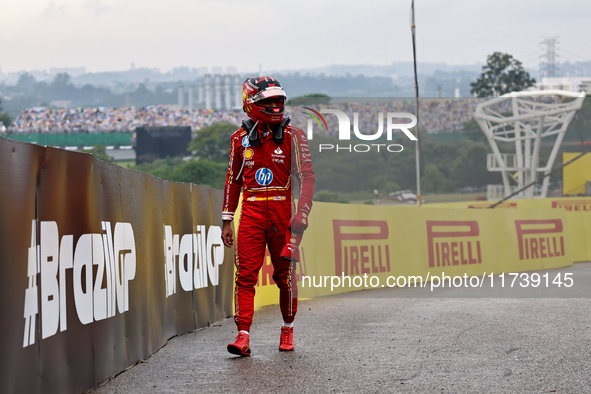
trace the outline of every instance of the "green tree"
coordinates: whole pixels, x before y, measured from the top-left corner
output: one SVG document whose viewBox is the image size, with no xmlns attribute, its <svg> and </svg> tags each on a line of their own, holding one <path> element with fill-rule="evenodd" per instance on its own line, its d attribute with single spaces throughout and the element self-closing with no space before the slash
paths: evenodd
<svg viewBox="0 0 591 394">
<path fill-rule="evenodd" d="M 62 88 L 67 86 L 70 85 L 71 78 L 69 74 L 67 73 L 59 73 L 55 76 L 53 84 L 56 87 Z"/>
<path fill-rule="evenodd" d="M 83 152 L 92 154 L 94 157 L 102 161 L 113 163 L 114 159 L 106 153 L 106 146 L 104 145 L 95 145 L 94 147 L 89 150 L 83 150 Z"/>
<path fill-rule="evenodd" d="M 375 187 L 375 182 L 373 182 L 373 176 L 382 172 L 384 168 L 384 155 L 373 155 L 369 153 L 360 153 L 344 151 L 336 152 L 335 150 L 329 151 L 323 151 L 322 154 L 318 154 L 320 144 L 338 144 L 339 140 L 332 136 L 319 135 L 309 142 L 313 165 L 316 170 L 316 190 L 320 191 L 325 189 L 338 192 L 365 191 L 371 192 Z M 395 182 L 395 178 L 391 177 L 387 179 Z"/>
<path fill-rule="evenodd" d="M 35 77 L 30 74 L 26 72 L 19 76 L 18 83 L 17 81 L 16 88 L 20 91 L 26 92 L 30 93 L 35 87 L 37 83 Z"/>
<path fill-rule="evenodd" d="M 194 152 L 194 156 L 211 160 L 215 162 L 227 162 L 229 156 L 230 142 L 231 135 L 238 127 L 234 124 L 223 122 L 219 122 L 209 126 L 198 130 L 195 137 L 189 144 L 188 150 Z"/>
<path fill-rule="evenodd" d="M 328 95 L 319 93 L 311 93 L 313 94 L 308 94 L 301 96 L 299 96 L 289 99 L 286 104 L 289 105 L 305 105 L 324 104 L 328 104 L 331 98 Z"/>
<path fill-rule="evenodd" d="M 569 129 L 575 130 L 580 141 L 587 141 L 591 140 L 591 95 L 587 95 L 580 110 L 576 111 L 572 121 L 569 126 Z"/>
<path fill-rule="evenodd" d="M 225 177 L 227 170 L 227 164 L 213 161 L 202 158 L 198 160 L 191 160 L 187 161 L 173 169 L 170 180 L 181 182 L 191 183 L 204 186 L 210 186 L 219 189 L 223 189 L 225 181 Z"/>
<path fill-rule="evenodd" d="M 348 203 L 346 199 L 339 195 L 339 193 L 334 191 L 328 190 L 321 190 L 317 192 L 316 192 L 313 199 L 316 201 L 327 202 Z"/>
<path fill-rule="evenodd" d="M 486 136 L 480 127 L 475 119 L 472 119 L 463 123 L 463 134 L 472 141 L 476 141 L 481 142 L 486 141 Z"/>
<path fill-rule="evenodd" d="M 514 91 L 521 91 L 533 85 L 536 81 L 524 69 L 521 62 L 515 59 L 509 54 L 499 52 L 495 52 L 488 56 L 486 65 L 483 66 L 483 71 L 476 81 L 471 83 L 471 93 L 479 97 L 496 97 Z"/>
<path fill-rule="evenodd" d="M 170 158 L 172 157 L 167 157 L 163 159 L 157 159 L 153 161 L 149 162 L 145 162 L 138 165 L 133 168 L 137 171 L 149 174 L 165 180 L 172 180 L 172 174 L 175 168 L 183 164 L 182 158 L 178 157 Z"/>
<path fill-rule="evenodd" d="M 2 124 L 6 127 L 8 128 L 12 123 L 13 121 L 13 119 L 9 114 L 0 112 L 0 124 Z"/>
<path fill-rule="evenodd" d="M 180 182 L 191 183 L 203 186 L 208 186 L 219 189 L 223 189 L 227 167 L 227 163 L 214 162 L 207 159 L 190 160 L 186 161 L 177 157 L 174 158 L 168 157 L 164 159 L 158 159 L 150 163 L 143 163 L 135 167 L 135 170 L 152 175 L 165 180 Z"/>
<path fill-rule="evenodd" d="M 460 147 L 458 156 L 454 162 L 450 164 L 450 179 L 457 189 L 468 186 L 483 186 L 488 184 L 499 183 L 500 179 L 499 173 L 494 173 L 487 170 L 486 162 L 489 149 L 484 143 L 476 143 L 469 141 L 463 141 Z"/>
<path fill-rule="evenodd" d="M 8 127 L 12 124 L 13 119 L 12 118 L 9 114 L 5 113 L 2 112 L 3 108 L 2 107 L 2 101 L 0 98 L 0 126 L 2 125 L 7 128 Z"/>
<path fill-rule="evenodd" d="M 380 172 L 376 175 L 372 177 L 373 186 L 375 190 L 382 194 L 399 191 L 400 187 L 396 181 L 393 172 L 389 171 Z"/>
<path fill-rule="evenodd" d="M 451 190 L 451 183 L 447 177 L 440 171 L 437 165 L 433 164 L 430 164 L 425 167 L 425 173 L 421 180 L 421 184 L 423 188 L 426 192 L 447 192 Z"/>
</svg>

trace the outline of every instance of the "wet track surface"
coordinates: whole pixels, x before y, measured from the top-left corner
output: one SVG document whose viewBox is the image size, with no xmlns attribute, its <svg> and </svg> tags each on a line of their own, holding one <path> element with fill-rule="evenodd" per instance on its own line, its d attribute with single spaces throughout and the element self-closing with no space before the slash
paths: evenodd
<svg viewBox="0 0 591 394">
<path fill-rule="evenodd" d="M 256 312 L 251 334 L 252 357 L 239 358 L 226 352 L 226 345 L 233 341 L 236 331 L 232 318 L 217 325 L 174 338 L 149 358 L 94 389 L 93 393 L 200 392 L 539 392 L 590 392 L 591 382 L 591 263 L 580 263 L 550 273 L 573 273 L 574 293 L 567 293 L 556 287 L 549 292 L 513 293 L 508 289 L 484 289 L 476 296 L 453 289 L 434 293 L 429 298 L 415 289 L 382 289 L 301 301 L 294 331 L 296 351 L 283 353 L 277 350 L 281 320 L 278 306 L 265 307 Z"/>
</svg>

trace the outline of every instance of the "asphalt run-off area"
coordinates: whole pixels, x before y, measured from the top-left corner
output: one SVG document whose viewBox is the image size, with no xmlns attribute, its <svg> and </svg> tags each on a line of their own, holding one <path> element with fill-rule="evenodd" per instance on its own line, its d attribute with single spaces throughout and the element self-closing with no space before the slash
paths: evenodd
<svg viewBox="0 0 591 394">
<path fill-rule="evenodd" d="M 226 351 L 226 345 L 233 341 L 236 331 L 233 320 L 229 318 L 213 326 L 173 338 L 153 355 L 91 390 L 95 393 L 198 392 L 553 392 L 590 392 L 591 381 L 591 263 L 578 263 L 573 266 L 545 271 L 551 274 L 572 273 L 573 283 L 571 293 L 564 293 L 565 288 L 556 286 L 544 292 L 540 289 L 482 288 L 475 292 L 458 289 L 442 289 L 426 296 L 423 290 L 392 288 L 362 291 L 301 301 L 294 329 L 296 350 L 292 352 L 278 352 L 281 319 L 278 305 L 257 310 L 251 333 L 252 357 L 237 358 Z"/>
</svg>

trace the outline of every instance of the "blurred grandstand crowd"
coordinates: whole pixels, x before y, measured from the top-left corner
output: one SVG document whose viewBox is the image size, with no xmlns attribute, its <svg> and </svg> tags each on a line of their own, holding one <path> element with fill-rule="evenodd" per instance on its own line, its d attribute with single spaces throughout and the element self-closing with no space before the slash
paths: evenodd
<svg viewBox="0 0 591 394">
<path fill-rule="evenodd" d="M 472 98 L 463 98 L 461 99 L 431 99 L 419 101 L 419 117 L 421 132 L 432 133 L 453 133 L 462 131 L 464 123 L 473 119 L 476 106 L 484 99 Z M 378 103 L 331 103 L 327 105 L 306 105 L 302 106 L 320 111 L 324 108 L 338 109 L 349 115 L 352 125 L 354 121 L 353 113 L 358 113 L 358 127 L 360 132 L 364 134 L 375 134 L 378 129 L 379 113 L 383 113 L 383 133 L 387 128 L 386 113 L 415 113 L 415 103 L 412 99 L 404 101 L 394 101 Z M 301 128 L 305 128 L 309 117 L 305 116 L 305 108 L 292 108 L 292 123 Z M 336 116 L 324 114 L 330 135 L 338 136 L 339 126 Z M 408 123 L 410 119 L 402 117 L 393 121 L 400 123 Z"/>
<path fill-rule="evenodd" d="M 126 107 L 122 108 L 95 108 L 57 109 L 35 108 L 22 111 L 13 123 L 7 130 L 10 133 L 69 133 L 84 132 L 93 133 L 116 132 L 129 132 L 140 126 L 160 127 L 165 126 L 190 126 L 193 131 L 221 121 L 239 124 L 246 117 L 242 111 L 232 110 L 218 111 L 201 109 L 192 111 L 184 110 L 177 110 L 162 106 L 151 106 L 143 108 Z"/>
<path fill-rule="evenodd" d="M 6 132 L 13 133 L 75 133 L 82 132 L 93 133 L 116 132 L 129 132 L 140 126 L 156 127 L 169 126 L 189 126 L 194 131 L 221 121 L 239 125 L 247 116 L 240 110 L 222 110 L 218 111 L 201 109 L 183 110 L 162 106 L 152 106 L 144 108 L 127 107 L 123 108 L 93 108 L 59 109 L 33 108 L 22 111 Z M 477 105 L 481 100 L 474 98 L 465 99 L 436 99 L 420 101 L 419 111 L 421 131 L 429 133 L 448 133 L 461 131 L 464 123 L 472 119 Z M 378 122 L 377 113 L 399 112 L 415 113 L 414 100 L 364 104 L 356 103 L 317 105 L 307 105 L 319 111 L 324 108 L 339 109 L 350 115 L 353 123 L 352 113 L 359 113 L 359 130 L 366 135 L 376 133 Z M 305 129 L 308 117 L 304 115 L 304 108 L 299 107 L 288 107 L 289 114 L 292 118 L 292 124 Z M 335 116 L 325 115 L 330 135 L 338 135 L 338 124 Z"/>
</svg>

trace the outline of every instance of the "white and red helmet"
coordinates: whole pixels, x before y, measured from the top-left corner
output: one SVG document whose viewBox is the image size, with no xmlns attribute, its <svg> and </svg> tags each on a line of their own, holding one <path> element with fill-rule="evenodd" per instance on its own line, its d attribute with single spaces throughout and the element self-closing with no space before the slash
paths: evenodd
<svg viewBox="0 0 591 394">
<path fill-rule="evenodd" d="M 247 78 L 243 84 L 243 109 L 251 119 L 265 123 L 274 124 L 280 123 L 283 119 L 285 108 L 286 93 L 277 79 L 266 76 Z M 260 103 L 261 101 L 273 97 L 278 97 L 283 99 L 283 104 L 280 106 L 265 106 Z"/>
</svg>

